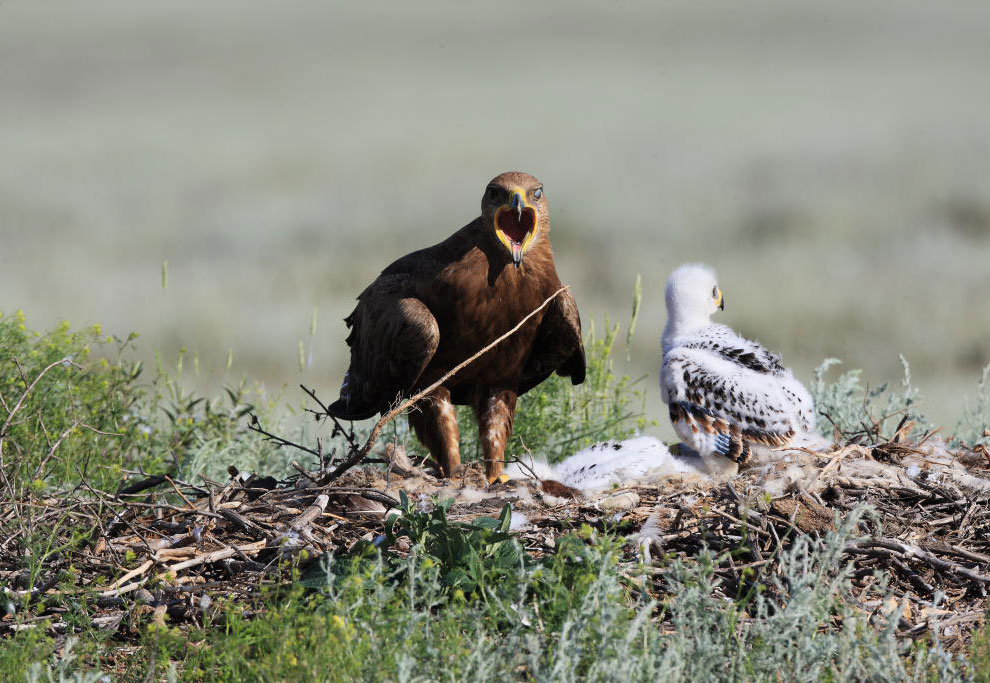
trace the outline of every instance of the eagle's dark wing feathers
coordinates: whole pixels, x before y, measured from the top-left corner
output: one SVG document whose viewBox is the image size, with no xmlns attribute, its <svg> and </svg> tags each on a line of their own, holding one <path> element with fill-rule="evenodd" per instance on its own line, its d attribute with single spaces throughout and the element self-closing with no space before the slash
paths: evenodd
<svg viewBox="0 0 990 683">
<path fill-rule="evenodd" d="M 584 381 L 586 368 L 579 312 L 570 290 L 565 290 L 553 300 L 541 322 L 531 352 L 523 369 L 518 391 L 520 395 L 543 381 L 554 372 L 571 379 L 572 384 L 578 385 Z"/>
<path fill-rule="evenodd" d="M 424 303 L 413 297 L 395 297 L 369 287 L 360 297 L 358 306 L 346 320 L 351 332 L 347 339 L 351 352 L 350 368 L 344 379 L 340 398 L 330 406 L 330 413 L 342 419 L 365 419 L 388 408 L 395 400 L 412 388 L 432 358 L 438 346 L 440 335 L 437 321 Z"/>
</svg>

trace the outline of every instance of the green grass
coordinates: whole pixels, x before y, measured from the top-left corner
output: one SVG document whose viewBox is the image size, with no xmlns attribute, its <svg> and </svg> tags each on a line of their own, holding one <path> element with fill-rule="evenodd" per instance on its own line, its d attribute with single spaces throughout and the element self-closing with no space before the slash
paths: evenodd
<svg viewBox="0 0 990 683">
<path fill-rule="evenodd" d="M 713 559 L 690 567 L 674 561 L 660 580 L 619 571 L 624 555 L 622 540 L 587 530 L 563 537 L 556 554 L 523 564 L 481 592 L 466 593 L 445 574 L 444 559 L 428 550 L 459 530 L 452 524 L 434 525 L 405 559 L 368 550 L 328 562 L 306 579 L 270 595 L 251 607 L 229 604 L 219 621 L 194 629 L 140 625 L 139 647 L 128 663 L 126 678 L 167 677 L 170 671 L 181 680 L 516 680 L 781 680 L 962 680 L 966 675 L 965 663 L 933 646 L 912 646 L 897 641 L 892 629 L 875 629 L 844 603 L 850 587 L 838 561 L 846 535 L 856 520 L 852 518 L 842 530 L 819 541 L 798 542 L 784 559 L 782 576 L 771 580 L 773 599 L 757 592 L 747 599 L 729 603 L 711 595 Z M 14 640 L 12 662 L 27 662 L 31 647 L 51 648 L 50 641 L 29 634 Z M 80 648 L 79 669 L 98 668 L 103 660 L 93 642 Z M 658 616 L 674 629 L 663 633 L 655 623 Z M 478 538 L 478 550 L 488 542 Z"/>
<path fill-rule="evenodd" d="M 40 628 L 22 631 L 15 635 L 4 639 L 0 648 L 0 672 L 7 680 L 13 680 L 16 675 L 23 675 L 33 664 L 46 661 L 53 653 L 55 649 L 55 641 Z"/>
<path fill-rule="evenodd" d="M 971 657 L 970 661 L 972 669 L 974 673 L 974 679 L 979 683 L 986 683 L 990 682 L 990 620 L 974 635 L 971 651 Z"/>
<path fill-rule="evenodd" d="M 103 335 L 99 326 L 72 332 L 67 322 L 44 334 L 29 330 L 23 312 L 0 317 L 0 426 L 2 433 L 3 473 L 15 490 L 57 488 L 84 480 L 99 489 L 114 489 L 131 469 L 143 468 L 149 471 L 194 475 L 204 473 L 201 452 L 217 448 L 258 449 L 257 440 L 244 438 L 249 434 L 243 418 L 249 411 L 263 411 L 271 405 L 256 405 L 249 401 L 263 398 L 243 384 L 225 389 L 221 397 L 208 399 L 188 393 L 181 387 L 182 355 L 170 376 L 161 365 L 149 376 L 142 364 L 130 359 L 135 335 L 122 339 Z"/>
<path fill-rule="evenodd" d="M 850 586 L 840 549 L 858 520 L 854 514 L 834 533 L 817 540 L 802 536 L 782 558 L 780 576 L 767 577 L 731 601 L 712 595 L 714 567 L 727 558 L 710 556 L 689 565 L 670 558 L 659 574 L 647 572 L 618 531 L 576 528 L 544 556 L 528 552 L 508 530 L 508 513 L 466 524 L 450 521 L 445 504 L 420 507 L 403 500 L 403 515 L 383 527 L 384 544 L 360 543 L 348 553 L 325 557 L 302 572 L 287 564 L 282 582 L 242 601 L 219 599 L 200 624 L 157 624 L 134 608 L 118 632 L 108 633 L 92 625 L 93 604 L 88 594 L 42 595 L 35 602 L 2 598 L 6 621 L 23 627 L 0 641 L 0 679 L 93 681 L 105 672 L 122 680 L 624 680 L 955 680 L 984 676 L 990 657 L 990 630 L 982 629 L 968 657 L 946 654 L 936 642 L 910 644 L 898 640 L 892 628 L 874 626 L 850 606 Z M 259 389 L 232 389 L 214 400 L 188 395 L 162 365 L 151 376 L 128 360 L 128 342 L 109 340 L 96 330 L 73 332 L 64 325 L 45 335 L 30 332 L 22 315 L 0 317 L 2 419 L 15 415 L 2 438 L 9 465 L 3 496 L 36 496 L 81 482 L 114 490 L 127 470 L 218 476 L 226 464 L 281 474 L 289 459 L 245 429 L 245 411 L 254 408 L 276 423 L 293 424 Z M 618 328 L 611 326 L 601 341 L 589 335 L 589 384 L 579 391 L 551 381 L 532 392 L 521 427 L 522 441 L 536 452 L 565 453 L 596 437 L 621 435 L 636 428 L 641 400 L 634 383 L 614 370 Z M 814 393 L 853 432 L 865 418 L 918 407 L 918 395 L 907 379 L 898 392 L 862 388 L 855 372 L 826 383 L 823 372 Z M 93 529 L 79 527 L 62 547 L 51 544 L 56 527 L 73 524 L 73 517 L 19 520 L 0 533 L 25 533 L 27 555 L 3 560 L 20 571 L 7 588 L 32 588 L 47 580 L 46 561 L 81 551 Z M 974 436 L 990 423 L 984 384 L 965 420 Z M 56 449 L 52 435 L 78 422 L 93 428 L 70 431 Z M 56 617 L 33 618 L 44 606 L 56 608 L 60 635 L 49 628 Z M 71 568 L 51 586 L 75 586 L 77 569 Z M 410 539 L 408 554 L 388 549 L 399 535 Z M 40 376 L 49 365 L 71 355 L 73 365 L 56 365 Z"/>
<path fill-rule="evenodd" d="M 146 437 L 145 426 L 137 407 L 141 394 L 134 381 L 140 373 L 140 365 L 126 361 L 109 349 L 115 360 L 93 359 L 93 351 L 115 346 L 123 352 L 128 343 L 102 336 L 99 326 L 73 333 L 65 323 L 45 335 L 28 330 L 23 312 L 0 317 L 0 420 L 4 476 L 17 486 L 28 486 L 42 489 L 86 476 L 97 486 L 108 486 L 120 478 L 122 468 L 143 456 L 137 454 L 140 442 Z M 159 464 L 149 459 L 150 467 Z"/>
</svg>

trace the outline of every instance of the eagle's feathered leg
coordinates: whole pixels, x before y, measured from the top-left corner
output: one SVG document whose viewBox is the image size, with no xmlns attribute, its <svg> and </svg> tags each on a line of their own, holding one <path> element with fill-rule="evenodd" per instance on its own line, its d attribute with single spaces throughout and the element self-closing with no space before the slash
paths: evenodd
<svg viewBox="0 0 990 683">
<path fill-rule="evenodd" d="M 455 408 L 451 400 L 450 391 L 445 387 L 440 387 L 418 403 L 408 415 L 408 419 L 418 438 L 426 447 L 437 462 L 444 476 L 449 478 L 461 464 L 459 445 L 460 433 Z"/>
<path fill-rule="evenodd" d="M 487 479 L 492 483 L 501 473 L 504 466 L 504 453 L 512 432 L 517 396 L 515 392 L 507 390 L 490 389 L 481 393 L 475 406 L 479 427 L 479 432 Z"/>
</svg>

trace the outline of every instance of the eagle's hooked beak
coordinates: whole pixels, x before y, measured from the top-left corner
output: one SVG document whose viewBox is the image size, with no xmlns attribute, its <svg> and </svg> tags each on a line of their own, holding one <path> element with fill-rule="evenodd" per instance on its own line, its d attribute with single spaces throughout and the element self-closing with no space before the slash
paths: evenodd
<svg viewBox="0 0 990 683">
<path fill-rule="evenodd" d="M 516 211 L 518 220 L 521 220 L 522 216 L 522 212 L 526 205 L 525 200 L 521 193 L 517 192 L 514 192 L 509 206 Z"/>
<path fill-rule="evenodd" d="M 517 220 L 521 222 L 523 209 L 525 208 L 525 199 L 519 192 L 515 192 L 511 198 L 510 208 L 516 210 Z M 522 244 L 512 244 L 512 253 L 513 263 L 516 268 L 520 267 L 522 259 Z"/>
</svg>

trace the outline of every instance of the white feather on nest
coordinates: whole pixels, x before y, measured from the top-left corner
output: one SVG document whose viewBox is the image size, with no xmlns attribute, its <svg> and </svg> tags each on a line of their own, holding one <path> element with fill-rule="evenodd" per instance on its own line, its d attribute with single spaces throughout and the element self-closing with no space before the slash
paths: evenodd
<svg viewBox="0 0 990 683">
<path fill-rule="evenodd" d="M 587 495 L 608 490 L 613 488 L 657 483 L 673 476 L 679 476 L 706 479 L 712 474 L 703 460 L 694 456 L 673 455 L 662 442 L 651 436 L 640 436 L 621 442 L 609 441 L 596 444 L 579 452 L 559 463 L 552 465 L 542 460 L 528 459 L 510 464 L 505 471 L 512 480 L 554 480 Z"/>
<path fill-rule="evenodd" d="M 918 481 L 947 481 L 966 490 L 983 492 L 990 491 L 990 480 L 975 476 L 943 442 L 933 439 L 900 457 L 897 462 L 880 462 L 872 457 L 868 448 L 849 445 L 830 454 L 814 454 L 794 449 L 756 452 L 750 465 L 737 476 L 756 484 L 772 496 L 779 496 L 791 491 L 818 491 L 837 480 L 848 480 L 863 486 L 897 485 L 918 490 Z M 581 451 L 559 463 L 551 465 L 542 460 L 526 459 L 509 465 L 505 472 L 514 481 L 555 481 L 577 490 L 587 498 L 618 488 L 648 486 L 675 479 L 683 485 L 713 485 L 735 474 L 735 470 L 712 470 L 712 460 L 674 454 L 654 436 L 640 436 L 622 442 L 610 441 L 597 444 Z"/>
</svg>

